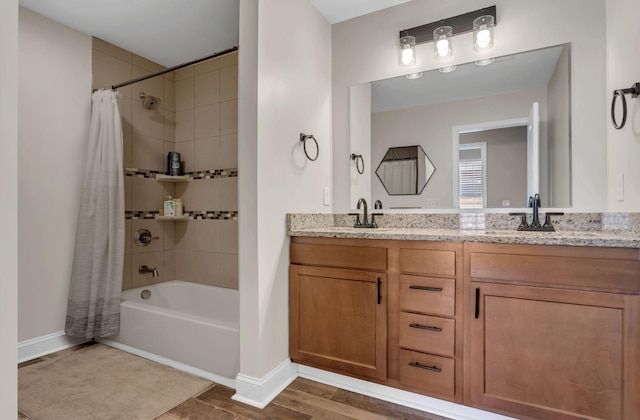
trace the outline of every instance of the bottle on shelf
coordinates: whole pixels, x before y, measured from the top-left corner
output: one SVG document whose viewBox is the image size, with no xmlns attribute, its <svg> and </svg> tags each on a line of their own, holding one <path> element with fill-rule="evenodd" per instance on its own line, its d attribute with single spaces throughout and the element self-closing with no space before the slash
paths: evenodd
<svg viewBox="0 0 640 420">
<path fill-rule="evenodd" d="M 175 208 L 175 203 L 171 196 L 167 196 L 167 200 L 164 201 L 164 216 L 176 217 Z"/>
</svg>

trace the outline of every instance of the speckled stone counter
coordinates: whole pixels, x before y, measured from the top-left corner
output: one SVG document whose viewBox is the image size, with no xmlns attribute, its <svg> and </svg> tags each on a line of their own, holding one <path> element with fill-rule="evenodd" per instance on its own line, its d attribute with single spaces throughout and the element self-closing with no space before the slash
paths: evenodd
<svg viewBox="0 0 640 420">
<path fill-rule="evenodd" d="M 576 213 L 568 215 L 565 220 L 554 222 L 557 232 L 520 232 L 516 230 L 518 220 L 507 214 L 491 214 L 473 213 L 474 217 L 482 214 L 483 224 L 465 224 L 466 214 L 439 214 L 386 214 L 380 218 L 376 218 L 379 228 L 373 229 L 353 228 L 354 217 L 341 214 L 287 214 L 287 232 L 290 236 L 346 238 L 475 242 L 517 244 L 590 246 L 607 247 L 640 248 L 640 214 L 624 214 Z M 505 223 L 505 217 L 510 217 L 509 223 Z M 396 226 L 388 226 L 395 222 Z"/>
</svg>

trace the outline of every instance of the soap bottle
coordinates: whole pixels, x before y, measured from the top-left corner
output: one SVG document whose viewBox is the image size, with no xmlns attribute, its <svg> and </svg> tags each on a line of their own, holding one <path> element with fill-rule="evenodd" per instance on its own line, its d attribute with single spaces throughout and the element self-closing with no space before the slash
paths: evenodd
<svg viewBox="0 0 640 420">
<path fill-rule="evenodd" d="M 174 199 L 175 216 L 178 217 L 184 216 L 183 215 L 183 204 L 181 199 L 177 198 L 178 199 Z"/>
<path fill-rule="evenodd" d="M 175 216 L 175 205 L 174 201 L 171 196 L 167 196 L 167 200 L 165 201 L 164 202 L 164 216 L 168 216 L 173 217 Z"/>
</svg>

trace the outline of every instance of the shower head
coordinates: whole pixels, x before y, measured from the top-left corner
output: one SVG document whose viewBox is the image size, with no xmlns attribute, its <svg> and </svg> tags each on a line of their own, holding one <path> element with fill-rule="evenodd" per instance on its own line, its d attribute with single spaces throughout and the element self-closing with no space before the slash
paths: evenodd
<svg viewBox="0 0 640 420">
<path fill-rule="evenodd" d="M 140 99 L 142 99 L 142 106 L 147 109 L 152 110 L 156 109 L 159 105 L 161 101 L 162 100 L 158 98 L 150 95 L 146 95 L 143 91 L 139 95 Z"/>
</svg>

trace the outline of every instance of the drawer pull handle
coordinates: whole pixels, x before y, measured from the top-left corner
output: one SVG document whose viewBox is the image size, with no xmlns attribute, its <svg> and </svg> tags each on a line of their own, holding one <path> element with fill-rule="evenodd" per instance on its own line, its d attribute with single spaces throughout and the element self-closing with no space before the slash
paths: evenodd
<svg viewBox="0 0 640 420">
<path fill-rule="evenodd" d="M 441 292 L 443 290 L 442 288 L 434 287 L 428 287 L 422 286 L 412 285 L 408 287 L 411 289 L 425 291 L 437 292 Z"/>
<path fill-rule="evenodd" d="M 381 291 L 381 278 L 377 278 L 377 304 L 380 305 L 381 303 L 382 298 Z"/>
<path fill-rule="evenodd" d="M 440 372 L 443 370 L 442 369 L 435 366 L 429 366 L 421 364 L 417 362 L 413 362 L 409 363 L 409 366 L 423 369 L 435 372 Z"/>
<path fill-rule="evenodd" d="M 409 325 L 409 327 L 419 329 L 427 330 L 431 331 L 440 332 L 442 331 L 442 328 L 429 326 L 422 325 L 420 324 L 413 323 Z"/>
<path fill-rule="evenodd" d="M 480 288 L 476 288 L 475 291 L 475 311 L 474 315 L 475 319 L 479 319 L 480 311 Z"/>
</svg>

